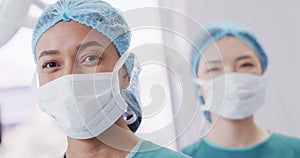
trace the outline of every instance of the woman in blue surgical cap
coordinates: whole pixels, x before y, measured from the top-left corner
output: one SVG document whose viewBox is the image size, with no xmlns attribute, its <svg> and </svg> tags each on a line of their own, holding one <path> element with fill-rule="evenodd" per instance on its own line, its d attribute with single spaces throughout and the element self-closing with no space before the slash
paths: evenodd
<svg viewBox="0 0 300 158">
<path fill-rule="evenodd" d="M 285 136 L 268 131 L 257 126 L 253 120 L 253 116 L 264 103 L 266 86 L 266 80 L 264 76 L 268 63 L 268 59 L 263 48 L 254 35 L 248 28 L 240 25 L 228 22 L 215 22 L 206 25 L 205 32 L 200 33 L 194 44 L 194 48 L 192 49 L 191 60 L 194 75 L 197 76 L 196 82 L 197 88 L 196 92 L 203 111 L 206 117 L 211 123 L 216 122 L 211 131 L 207 136 L 188 146 L 182 149 L 182 152 L 192 157 L 199 158 L 237 158 L 248 157 L 263 158 L 267 157 L 278 158 L 286 157 L 291 158 L 300 158 L 300 139 Z"/>
<path fill-rule="evenodd" d="M 37 77 L 34 79 L 33 86 L 34 91 L 39 108 L 49 116 L 57 127 L 67 136 L 68 145 L 64 157 L 69 158 L 81 158 L 124 157 L 128 158 L 135 157 L 171 157 L 189 157 L 184 155 L 156 145 L 148 141 L 143 140 L 134 135 L 141 121 L 141 112 L 139 104 L 139 98 L 137 90 L 138 84 L 139 65 L 134 55 L 125 53 L 129 46 L 130 40 L 130 29 L 121 14 L 117 10 L 107 3 L 100 0 L 60 0 L 54 4 L 47 7 L 39 18 L 33 32 L 32 47 L 35 60 L 37 64 Z M 114 75 L 113 70 L 117 70 L 117 77 Z"/>
</svg>

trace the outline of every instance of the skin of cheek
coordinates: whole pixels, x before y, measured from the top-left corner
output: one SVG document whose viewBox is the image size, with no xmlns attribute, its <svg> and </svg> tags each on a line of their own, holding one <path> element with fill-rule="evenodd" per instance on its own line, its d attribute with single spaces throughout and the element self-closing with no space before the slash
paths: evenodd
<svg viewBox="0 0 300 158">
<path fill-rule="evenodd" d="M 102 63 L 98 65 L 95 72 L 112 72 L 116 63 L 117 63 L 120 58 L 118 53 L 113 44 L 110 44 L 106 50 L 105 49 L 105 54 L 103 58 L 104 59 Z M 119 71 L 119 76 L 120 88 L 123 89 L 127 88 L 129 85 L 130 79 L 128 76 L 127 70 L 125 66 L 126 65 L 122 66 L 120 70 Z"/>
<path fill-rule="evenodd" d="M 37 65 L 38 68 L 37 69 L 38 76 L 39 82 L 39 86 L 43 86 L 44 84 L 48 84 L 47 83 L 52 81 L 60 77 L 61 75 L 58 74 L 49 76 L 50 75 L 45 75 L 43 71 L 41 69 L 41 65 Z"/>
</svg>

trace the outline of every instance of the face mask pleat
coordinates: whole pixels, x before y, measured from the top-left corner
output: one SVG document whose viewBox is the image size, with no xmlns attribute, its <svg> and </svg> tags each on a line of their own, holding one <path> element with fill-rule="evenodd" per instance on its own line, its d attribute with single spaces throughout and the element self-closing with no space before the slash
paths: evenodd
<svg viewBox="0 0 300 158">
<path fill-rule="evenodd" d="M 265 98 L 266 85 L 267 83 L 264 77 L 258 75 L 243 73 L 231 73 L 219 76 L 207 81 L 201 80 L 197 80 L 196 83 L 202 88 L 204 92 L 206 97 L 205 104 L 202 108 L 203 111 L 208 111 L 221 116 L 228 119 L 243 119 L 252 115 L 264 104 Z"/>
</svg>

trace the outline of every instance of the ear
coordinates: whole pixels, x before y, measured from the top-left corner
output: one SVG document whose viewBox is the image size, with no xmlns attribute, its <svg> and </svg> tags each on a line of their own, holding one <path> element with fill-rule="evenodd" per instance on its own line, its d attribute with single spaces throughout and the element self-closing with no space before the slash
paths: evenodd
<svg viewBox="0 0 300 158">
<path fill-rule="evenodd" d="M 122 66 L 121 70 L 120 71 L 120 75 L 119 73 L 120 77 L 121 80 L 119 81 L 121 82 L 120 85 L 121 89 L 125 89 L 129 86 L 130 82 L 130 78 L 128 74 L 127 70 L 125 66 Z"/>
</svg>

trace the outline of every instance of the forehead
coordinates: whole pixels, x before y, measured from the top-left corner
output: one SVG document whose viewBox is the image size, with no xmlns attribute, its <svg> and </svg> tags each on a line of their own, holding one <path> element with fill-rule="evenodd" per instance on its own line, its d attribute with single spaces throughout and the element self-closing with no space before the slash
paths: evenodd
<svg viewBox="0 0 300 158">
<path fill-rule="evenodd" d="M 109 45 L 110 41 L 103 35 L 97 31 L 93 29 L 82 24 L 78 23 L 74 21 L 67 22 L 65 21 L 61 21 L 56 24 L 45 32 L 43 34 L 40 38 L 37 43 L 36 49 L 36 53 L 37 57 L 38 55 L 41 51 L 48 50 L 64 50 L 72 48 L 74 49 L 74 48 L 82 43 L 89 41 L 97 41 L 101 43 L 103 45 Z"/>
<path fill-rule="evenodd" d="M 253 49 L 246 43 L 238 38 L 234 36 L 226 36 L 214 42 L 209 44 L 205 51 L 203 53 L 201 60 L 205 60 L 204 59 L 208 61 L 213 60 L 222 60 L 225 62 L 231 62 L 235 60 L 237 58 L 241 56 L 245 56 L 245 55 L 253 57 L 251 58 L 256 58 L 258 61 L 258 58 Z"/>
</svg>

